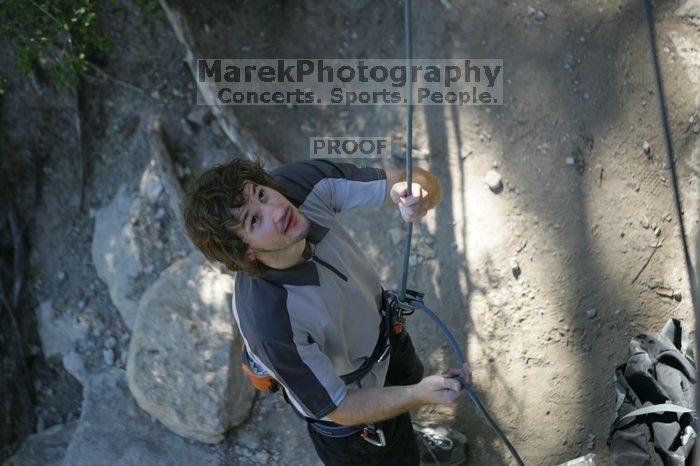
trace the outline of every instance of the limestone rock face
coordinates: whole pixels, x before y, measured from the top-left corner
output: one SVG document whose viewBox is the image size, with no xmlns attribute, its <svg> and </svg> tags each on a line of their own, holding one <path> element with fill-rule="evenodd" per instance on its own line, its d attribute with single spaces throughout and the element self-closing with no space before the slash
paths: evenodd
<svg viewBox="0 0 700 466">
<path fill-rule="evenodd" d="M 112 368 L 108 371 L 89 378 L 85 386 L 81 417 L 63 459 L 63 466 L 124 466 L 147 465 L 219 465 L 219 454 L 214 447 L 190 442 L 170 432 L 161 425 L 153 421 L 136 404 L 128 389 L 125 372 L 121 369 Z"/>
<path fill-rule="evenodd" d="M 221 441 L 226 430 L 243 422 L 249 414 L 255 391 L 239 368 L 241 339 L 231 313 L 231 300 L 233 293 L 233 279 L 208 262 L 201 253 L 195 252 L 165 270 L 160 277 L 144 294 L 140 303 L 130 345 L 127 371 L 129 386 L 140 407 L 175 432 L 190 439 L 211 443 Z"/>
<path fill-rule="evenodd" d="M 40 433 L 33 434 L 26 438 L 20 449 L 16 453 L 7 464 L 14 466 L 62 466 L 64 457 L 68 445 L 78 424 L 77 420 L 63 425 L 56 425 Z"/>
<path fill-rule="evenodd" d="M 81 322 L 75 320 L 66 315 L 60 315 L 54 308 L 51 300 L 46 300 L 41 302 L 36 311 L 37 324 L 43 353 L 47 359 L 60 358 L 71 351 L 75 343 L 86 335 L 87 329 L 87 325 Z"/>
<path fill-rule="evenodd" d="M 119 311 L 127 327 L 132 330 L 136 317 L 139 301 L 143 293 L 157 278 L 159 273 L 178 259 L 184 257 L 192 251 L 193 247 L 186 235 L 179 219 L 179 202 L 166 195 L 162 178 L 158 174 L 158 163 L 153 161 L 142 174 L 138 189 L 130 189 L 123 184 L 111 202 L 95 212 L 95 222 L 91 252 L 96 271 L 101 280 L 107 285 L 112 302 Z"/>
<path fill-rule="evenodd" d="M 678 8 L 675 13 L 676 15 L 686 19 L 697 26 L 700 26 L 700 0 L 684 0 Z"/>
</svg>

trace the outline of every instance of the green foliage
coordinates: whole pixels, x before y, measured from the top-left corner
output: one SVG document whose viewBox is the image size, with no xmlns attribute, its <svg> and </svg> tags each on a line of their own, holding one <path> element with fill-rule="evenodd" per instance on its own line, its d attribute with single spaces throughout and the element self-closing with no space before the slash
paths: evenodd
<svg viewBox="0 0 700 466">
<path fill-rule="evenodd" d="M 90 0 L 0 0 L 0 33 L 16 39 L 16 47 L 17 67 L 22 73 L 29 74 L 35 69 L 42 52 L 57 49 L 59 54 L 49 62 L 49 70 L 56 85 L 61 88 L 74 87 L 80 74 L 86 71 L 88 65 L 87 56 L 92 50 L 107 50 L 109 42 L 98 26 L 96 10 L 96 4 Z"/>
<path fill-rule="evenodd" d="M 29 74 L 36 69 L 40 56 L 50 56 L 48 67 L 53 82 L 60 88 L 73 88 L 77 83 L 79 76 L 88 69 L 88 58 L 92 52 L 109 50 L 111 44 L 100 27 L 98 15 L 98 2 L 93 0 L 0 0 L 0 34 L 14 38 L 16 42 L 17 67 L 22 73 Z M 158 0 L 134 0 L 135 4 L 150 16 L 154 16 L 159 10 Z M 0 96 L 4 93 L 0 76 Z"/>
</svg>

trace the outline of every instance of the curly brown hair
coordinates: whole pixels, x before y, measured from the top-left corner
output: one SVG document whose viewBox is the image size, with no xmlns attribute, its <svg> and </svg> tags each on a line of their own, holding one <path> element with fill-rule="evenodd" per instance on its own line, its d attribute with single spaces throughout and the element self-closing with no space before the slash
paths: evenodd
<svg viewBox="0 0 700 466">
<path fill-rule="evenodd" d="M 244 271 L 252 276 L 259 277 L 269 268 L 258 260 L 252 261 L 245 260 L 245 254 L 248 250 L 248 246 L 240 235 L 234 229 L 242 223 L 232 214 L 231 210 L 243 206 L 247 200 L 242 188 L 247 181 L 283 192 L 281 188 L 264 168 L 260 159 L 253 162 L 241 159 L 235 159 L 227 163 L 208 168 L 192 181 L 184 199 L 183 217 L 187 234 L 193 242 L 209 260 L 221 262 L 231 271 Z"/>
</svg>

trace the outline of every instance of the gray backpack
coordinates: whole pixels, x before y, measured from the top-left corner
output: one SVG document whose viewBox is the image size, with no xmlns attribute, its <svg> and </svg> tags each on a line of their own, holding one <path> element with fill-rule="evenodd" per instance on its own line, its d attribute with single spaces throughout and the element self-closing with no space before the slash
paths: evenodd
<svg viewBox="0 0 700 466">
<path fill-rule="evenodd" d="M 610 462 L 612 466 L 672 465 L 677 466 L 690 465 L 692 461 L 692 452 L 696 436 L 696 417 L 693 409 L 695 393 L 696 373 L 692 349 L 679 320 L 670 318 L 660 333 L 641 334 L 635 337 L 630 342 L 627 362 L 618 366 L 615 372 L 615 388 L 617 397 L 616 414 L 608 439 L 610 450 Z"/>
</svg>

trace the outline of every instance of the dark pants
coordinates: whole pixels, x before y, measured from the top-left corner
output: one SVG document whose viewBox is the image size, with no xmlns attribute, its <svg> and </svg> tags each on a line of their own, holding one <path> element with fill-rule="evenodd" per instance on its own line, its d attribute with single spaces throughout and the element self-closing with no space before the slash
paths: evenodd
<svg viewBox="0 0 700 466">
<path fill-rule="evenodd" d="M 318 433 L 312 426 L 306 426 L 317 453 L 323 462 L 328 466 L 355 465 L 367 466 L 380 465 L 419 465 L 420 461 L 419 452 L 409 413 L 405 413 L 394 418 L 374 424 L 383 430 L 387 444 L 383 447 L 374 446 L 363 439 L 359 434 L 338 438 L 329 437 Z M 391 356 L 385 386 L 393 386 L 415 384 L 423 378 L 423 366 L 416 354 L 409 335 L 405 332 L 391 337 Z"/>
</svg>

